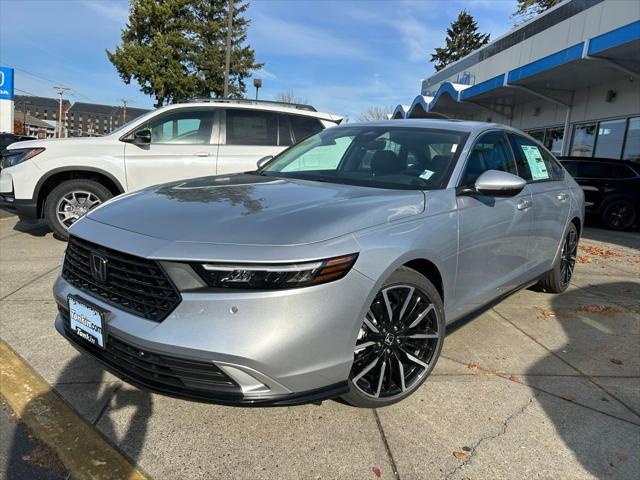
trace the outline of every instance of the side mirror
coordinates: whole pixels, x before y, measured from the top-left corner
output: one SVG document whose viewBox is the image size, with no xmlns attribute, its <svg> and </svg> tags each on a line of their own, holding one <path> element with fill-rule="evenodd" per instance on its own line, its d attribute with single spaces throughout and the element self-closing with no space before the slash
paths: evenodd
<svg viewBox="0 0 640 480">
<path fill-rule="evenodd" d="M 257 161 L 257 168 L 259 169 L 261 168 L 267 163 L 274 158 L 272 155 L 268 155 L 261 158 Z"/>
<path fill-rule="evenodd" d="M 526 181 L 520 177 L 510 173 L 496 170 L 488 170 L 481 174 L 477 179 L 474 186 L 476 192 L 484 195 L 502 197 L 509 197 L 514 196 L 521 192 L 526 185 Z"/>
<path fill-rule="evenodd" d="M 139 130 L 134 133 L 133 143 L 137 145 L 143 145 L 150 144 L 151 142 L 151 130 L 149 129 L 142 129 L 144 130 Z"/>
</svg>

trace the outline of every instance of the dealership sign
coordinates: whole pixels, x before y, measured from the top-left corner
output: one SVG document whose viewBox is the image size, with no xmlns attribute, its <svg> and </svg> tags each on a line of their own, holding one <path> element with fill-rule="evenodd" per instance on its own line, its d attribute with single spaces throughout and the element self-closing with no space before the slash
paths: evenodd
<svg viewBox="0 0 640 480">
<path fill-rule="evenodd" d="M 0 100 L 13 100 L 14 96 L 14 71 L 12 68 L 4 67 L 0 67 Z"/>
</svg>

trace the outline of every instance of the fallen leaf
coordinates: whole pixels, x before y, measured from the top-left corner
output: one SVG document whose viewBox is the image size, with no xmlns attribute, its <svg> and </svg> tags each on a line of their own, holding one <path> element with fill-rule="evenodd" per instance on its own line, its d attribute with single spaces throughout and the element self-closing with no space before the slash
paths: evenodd
<svg viewBox="0 0 640 480">
<path fill-rule="evenodd" d="M 474 371 L 479 369 L 479 365 L 475 362 L 471 361 L 473 362 L 469 362 L 468 367 L 468 369 L 473 370 L 475 370 Z"/>
<path fill-rule="evenodd" d="M 509 379 L 515 382 L 521 382 L 521 377 L 517 375 L 511 375 Z"/>
<path fill-rule="evenodd" d="M 556 317 L 556 313 L 550 310 L 544 309 L 539 309 L 541 310 L 541 314 L 543 318 Z"/>
<path fill-rule="evenodd" d="M 576 311 L 581 312 L 593 313 L 600 314 L 618 314 L 623 312 L 623 310 L 618 308 L 613 307 L 604 305 L 584 305 L 586 306 L 581 306 L 576 309 Z"/>
<path fill-rule="evenodd" d="M 380 468 L 376 466 L 375 468 L 374 466 L 372 470 L 376 477 L 380 478 L 382 473 Z"/>
<path fill-rule="evenodd" d="M 578 256 L 576 260 L 577 263 L 582 264 L 588 264 L 592 263 L 592 259 L 589 257 L 582 256 Z"/>
<path fill-rule="evenodd" d="M 616 257 L 622 257 L 623 255 L 619 253 L 612 250 L 606 248 L 588 245 L 581 245 L 580 249 L 591 255 L 597 256 L 605 258 Z"/>
<path fill-rule="evenodd" d="M 459 460 L 464 460 L 466 456 L 466 455 L 464 452 L 460 451 L 454 451 L 453 454 L 453 456 Z"/>
<path fill-rule="evenodd" d="M 610 358 L 609 361 L 614 364 L 619 365 L 623 365 L 623 362 L 621 360 L 614 358 Z"/>
<path fill-rule="evenodd" d="M 482 375 L 487 376 L 496 376 L 497 372 L 490 370 L 485 370 L 481 372 Z"/>
<path fill-rule="evenodd" d="M 574 399 L 574 397 L 570 394 L 566 393 L 562 395 L 562 398 L 567 401 L 573 401 Z"/>
</svg>

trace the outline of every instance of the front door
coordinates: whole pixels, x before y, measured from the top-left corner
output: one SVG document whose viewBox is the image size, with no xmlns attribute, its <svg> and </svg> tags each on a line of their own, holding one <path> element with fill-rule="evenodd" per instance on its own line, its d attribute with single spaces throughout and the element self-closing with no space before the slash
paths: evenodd
<svg viewBox="0 0 640 480">
<path fill-rule="evenodd" d="M 151 118 L 136 130 L 151 130 L 151 143 L 143 145 L 125 143 L 125 165 L 127 177 L 127 189 L 130 191 L 161 183 L 200 176 L 215 175 L 215 170 L 217 151 L 217 128 L 214 128 L 214 108 L 184 108 L 167 112 Z"/>
<path fill-rule="evenodd" d="M 511 139 L 521 176 L 527 180 L 532 196 L 532 207 L 533 219 L 532 232 L 530 238 L 528 259 L 526 268 L 529 276 L 533 277 L 543 274 L 551 268 L 553 260 L 562 240 L 570 211 L 570 201 L 569 189 L 563 178 L 564 171 L 553 157 L 544 149 L 531 140 L 520 135 L 510 134 Z"/>
<path fill-rule="evenodd" d="M 463 315 L 485 304 L 500 295 L 518 286 L 522 282 L 527 255 L 530 229 L 532 224 L 532 214 L 530 210 L 531 198 L 530 190 L 527 187 L 514 197 L 497 197 L 478 194 L 457 196 L 457 203 L 459 236 L 458 263 L 456 281 L 455 316 Z M 505 134 L 500 131 L 492 131 L 481 136 L 476 142 L 470 154 L 459 186 L 473 186 L 476 179 L 487 170 L 498 170 L 518 174 L 514 157 Z"/>
</svg>

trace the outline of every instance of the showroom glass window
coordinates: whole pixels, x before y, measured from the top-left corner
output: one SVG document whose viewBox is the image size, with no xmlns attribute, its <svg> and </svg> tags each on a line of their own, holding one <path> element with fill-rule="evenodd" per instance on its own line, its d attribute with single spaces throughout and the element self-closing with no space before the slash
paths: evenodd
<svg viewBox="0 0 640 480">
<path fill-rule="evenodd" d="M 580 125 L 575 127 L 574 132 L 570 155 L 572 156 L 591 157 L 592 155 L 596 137 L 597 130 L 595 122 L 594 124 Z"/>
<path fill-rule="evenodd" d="M 624 140 L 626 123 L 626 119 L 619 119 L 615 120 L 605 121 L 599 122 L 597 140 L 593 157 L 619 159 L 621 155 Z"/>
<path fill-rule="evenodd" d="M 628 118 L 628 123 L 625 144 L 624 148 L 623 159 L 633 161 L 640 163 L 640 117 Z"/>
<path fill-rule="evenodd" d="M 142 129 L 151 129 L 151 144 L 210 144 L 211 132 L 213 121 L 213 110 L 207 110 L 185 109 L 179 110 L 151 119 Z"/>
</svg>

